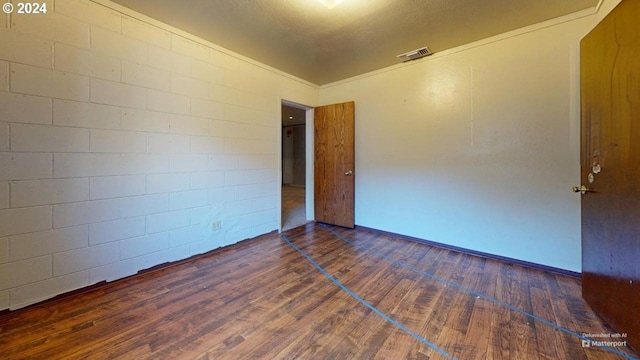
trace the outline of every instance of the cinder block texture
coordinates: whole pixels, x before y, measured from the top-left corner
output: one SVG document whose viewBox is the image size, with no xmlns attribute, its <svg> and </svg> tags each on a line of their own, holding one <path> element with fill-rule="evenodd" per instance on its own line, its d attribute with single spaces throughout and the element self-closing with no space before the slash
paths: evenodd
<svg viewBox="0 0 640 360">
<path fill-rule="evenodd" d="M 50 40 L 29 34 L 2 29 L 0 29 L 0 52 L 3 60 L 47 68 L 51 68 L 52 43 Z"/>
<path fill-rule="evenodd" d="M 147 23 L 128 16 L 122 16 L 122 34 L 147 43 L 167 49 L 171 47 L 171 34 L 170 32 Z"/>
<path fill-rule="evenodd" d="M 5 152 L 9 151 L 10 149 L 10 139 L 9 141 L 10 128 L 8 124 L 0 124 L 0 151 Z"/>
<path fill-rule="evenodd" d="M 55 253 L 86 247 L 88 244 L 88 230 L 87 226 L 81 226 L 77 227 L 70 227 L 26 234 L 12 236 L 8 239 L 10 246 L 10 259 L 14 261 L 48 255 Z"/>
<path fill-rule="evenodd" d="M 57 1 L 55 4 L 55 12 L 66 15 L 66 16 L 86 22 L 95 26 L 101 27 L 105 29 L 117 32 L 121 30 L 121 14 L 118 12 L 107 7 L 85 0 L 66 0 L 64 1 Z"/>
<path fill-rule="evenodd" d="M 148 51 L 146 42 L 140 41 L 113 31 L 110 31 L 98 26 L 91 26 L 91 49 L 97 53 L 137 63 L 146 63 Z"/>
<path fill-rule="evenodd" d="M 9 239 L 7 238 L 0 238 L 0 264 L 2 264 L 8 262 L 9 256 Z"/>
<path fill-rule="evenodd" d="M 24 207 L 42 205 L 47 205 L 83 201 L 89 200 L 89 178 L 65 178 L 63 179 L 55 179 L 35 180 L 15 181 L 11 183 L 11 203 L 12 207 Z"/>
<path fill-rule="evenodd" d="M 0 91 L 8 91 L 9 89 L 9 63 L 6 61 L 0 61 Z"/>
<path fill-rule="evenodd" d="M 0 210 L 0 237 L 11 235 L 23 234 L 38 231 L 51 229 L 51 220 L 52 210 L 51 206 L 41 206 L 37 207 L 20 208 Z"/>
<path fill-rule="evenodd" d="M 113 280 L 168 261 L 175 261 L 277 228 L 277 171 L 279 154 L 280 98 L 315 105 L 319 92 L 318 88 L 240 56 L 117 5 L 85 0 L 45 0 L 49 6 L 46 16 L 13 16 L 0 27 L 0 310 L 22 307 L 102 280 Z M 211 222 L 221 221 L 222 228 L 213 233 Z"/>
<path fill-rule="evenodd" d="M 121 60 L 117 58 L 106 56 L 84 49 L 64 44 L 57 44 L 55 49 L 54 68 L 58 70 L 112 81 L 119 81 L 121 77 Z"/>
<path fill-rule="evenodd" d="M 4 181 L 6 182 L 0 182 L 0 210 L 9 208 L 10 199 L 9 182 Z"/>
<path fill-rule="evenodd" d="M 80 21 L 52 11 L 48 11 L 46 16 L 11 16 L 11 28 L 23 33 L 28 33 L 53 41 L 60 43 L 68 44 L 84 48 L 88 48 L 90 39 L 89 34 L 90 25 L 83 21 Z M 53 1 L 48 1 L 48 9 L 53 9 Z"/>
<path fill-rule="evenodd" d="M 89 152 L 89 130 L 85 129 L 51 126 L 15 124 L 11 126 L 11 150 L 21 152 Z"/>
<path fill-rule="evenodd" d="M 38 179 L 48 178 L 51 177 L 53 165 L 52 160 L 52 154 L 44 153 L 22 153 L 0 152 L 0 169 L 3 169 L 0 173 L 0 181 L 5 180 Z"/>
<path fill-rule="evenodd" d="M 121 111 L 119 107 L 90 103 L 61 100 L 53 100 L 53 121 L 54 125 L 63 126 L 88 128 L 97 129 L 120 129 L 121 125 L 120 115 Z"/>
<path fill-rule="evenodd" d="M 11 63 L 10 70 L 10 85 L 13 92 L 52 98 L 73 100 L 80 101 L 89 101 L 89 78 L 84 76 L 53 70 L 46 69 L 15 63 Z"/>
<path fill-rule="evenodd" d="M 145 109 L 146 104 L 146 89 L 141 87 L 136 86 L 123 83 L 102 80 L 100 79 L 91 79 L 91 102 L 108 105 L 137 108 Z"/>
<path fill-rule="evenodd" d="M 18 94 L 14 93 L 0 92 L 0 121 L 12 123 L 52 124 L 52 99 L 40 97 Z"/>
</svg>

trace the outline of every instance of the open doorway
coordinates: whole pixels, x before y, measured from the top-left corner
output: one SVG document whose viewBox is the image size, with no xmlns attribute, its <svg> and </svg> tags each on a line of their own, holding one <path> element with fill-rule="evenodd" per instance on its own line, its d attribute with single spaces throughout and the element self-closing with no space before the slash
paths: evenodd
<svg viewBox="0 0 640 360">
<path fill-rule="evenodd" d="M 309 185 L 310 181 L 308 171 L 310 167 L 308 156 L 309 141 L 307 137 L 309 108 L 283 101 L 281 112 L 281 136 L 282 142 L 281 157 L 281 230 L 285 231 L 305 224 L 310 219 L 308 212 L 309 203 L 308 198 Z"/>
</svg>

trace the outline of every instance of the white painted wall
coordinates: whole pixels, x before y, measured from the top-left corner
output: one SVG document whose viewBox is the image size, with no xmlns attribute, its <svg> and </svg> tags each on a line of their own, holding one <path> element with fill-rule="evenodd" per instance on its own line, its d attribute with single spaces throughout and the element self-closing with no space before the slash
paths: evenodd
<svg viewBox="0 0 640 360">
<path fill-rule="evenodd" d="M 568 191 L 578 180 L 578 114 L 577 41 L 596 22 L 593 16 L 563 24 L 452 51 L 421 62 L 395 67 L 321 89 L 104 0 L 48 0 L 47 16 L 4 16 L 0 22 L 0 309 L 13 309 L 101 281 L 117 279 L 163 262 L 180 259 L 279 228 L 280 100 L 309 105 L 352 100 L 356 100 L 357 166 L 356 220 L 358 224 L 568 269 L 579 270 L 579 199 Z M 307 217 L 313 218 L 312 184 L 313 111 L 308 109 Z M 222 220 L 222 230 L 211 232 L 211 220 Z M 610 0 L 602 8 L 609 10 L 617 0 Z"/>
<path fill-rule="evenodd" d="M 579 184 L 579 41 L 603 15 L 591 11 L 558 19 L 435 55 L 423 60 L 397 66 L 325 86 L 320 89 L 320 104 L 326 104 L 356 100 L 356 224 L 470 249 L 574 271 L 581 271 L 580 197 L 571 192 L 571 187 Z"/>
<path fill-rule="evenodd" d="M 287 185 L 299 186 L 304 187 L 306 184 L 306 159 L 305 124 L 283 127 L 282 134 L 282 184 Z"/>
<path fill-rule="evenodd" d="M 293 147 L 294 143 L 294 139 L 292 133 L 293 132 L 292 127 L 282 128 L 282 184 L 286 184 L 289 185 L 293 183 L 294 154 Z"/>
<path fill-rule="evenodd" d="M 58 0 L 49 2 L 47 15 L 3 15 L 0 24 L 0 309 L 14 309 L 104 280 L 113 280 L 168 261 L 174 261 L 278 229 L 280 206 L 280 99 L 316 105 L 319 88 L 106 1 Z M 221 220 L 222 229 L 212 232 L 211 221 Z"/>
</svg>

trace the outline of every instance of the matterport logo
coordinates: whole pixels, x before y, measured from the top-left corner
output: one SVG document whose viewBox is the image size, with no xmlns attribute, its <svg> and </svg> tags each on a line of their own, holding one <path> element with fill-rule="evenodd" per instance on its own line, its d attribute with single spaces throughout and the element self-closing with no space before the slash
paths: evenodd
<svg viewBox="0 0 640 360">
<path fill-rule="evenodd" d="M 588 348 L 589 347 L 626 347 L 627 343 L 626 339 L 627 337 L 627 333 L 596 333 L 598 334 L 583 333 L 582 335 L 583 339 L 581 340 L 582 344 L 582 347 Z"/>
</svg>

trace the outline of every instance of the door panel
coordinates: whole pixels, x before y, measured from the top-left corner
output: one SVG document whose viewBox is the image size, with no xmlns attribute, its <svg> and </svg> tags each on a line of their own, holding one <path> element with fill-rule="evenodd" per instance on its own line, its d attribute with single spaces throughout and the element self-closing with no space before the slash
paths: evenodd
<svg viewBox="0 0 640 360">
<path fill-rule="evenodd" d="M 581 173 L 582 185 L 593 190 L 582 195 L 582 246 L 583 296 L 597 314 L 603 318 L 616 332 L 627 333 L 627 341 L 635 350 L 640 350 L 640 27 L 637 20 L 640 16 L 640 1 L 626 0 L 620 3 L 598 26 L 581 41 L 581 84 L 582 130 Z"/>
<path fill-rule="evenodd" d="M 355 163 L 354 136 L 355 129 L 354 125 L 355 107 L 354 102 L 341 103 L 314 108 L 314 143 L 315 147 L 314 166 L 314 195 L 315 221 L 322 222 L 352 228 L 354 227 Z"/>
</svg>

